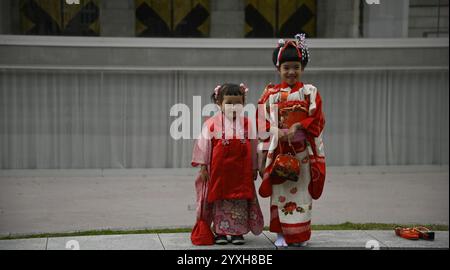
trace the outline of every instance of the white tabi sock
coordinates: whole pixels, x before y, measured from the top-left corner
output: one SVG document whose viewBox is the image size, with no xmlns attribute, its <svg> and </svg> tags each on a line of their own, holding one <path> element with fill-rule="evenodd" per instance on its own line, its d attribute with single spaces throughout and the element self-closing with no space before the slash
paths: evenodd
<svg viewBox="0 0 450 270">
<path fill-rule="evenodd" d="M 285 240 L 283 235 L 279 233 L 277 234 L 277 238 L 274 244 L 278 247 L 287 247 L 288 245 Z"/>
</svg>

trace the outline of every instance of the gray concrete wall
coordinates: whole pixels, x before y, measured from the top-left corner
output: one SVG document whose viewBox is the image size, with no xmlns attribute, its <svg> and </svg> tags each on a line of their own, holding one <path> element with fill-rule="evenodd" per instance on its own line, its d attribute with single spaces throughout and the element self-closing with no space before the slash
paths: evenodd
<svg viewBox="0 0 450 270">
<path fill-rule="evenodd" d="M 11 2 L 11 8 L 10 12 L 11 16 L 11 25 L 10 30 L 12 34 L 21 34 L 20 18 L 20 14 L 19 9 L 20 11 L 19 1 L 14 0 L 10 0 Z M 7 1 L 9 0 L 5 0 Z"/>
<path fill-rule="evenodd" d="M 396 0 L 394 1 L 381 1 L 379 5 L 373 4 L 371 5 L 365 4 L 363 14 L 363 37 L 372 38 L 401 38 L 408 37 L 408 22 L 409 0 Z"/>
<path fill-rule="evenodd" d="M 105 1 L 101 1 L 100 17 L 101 23 L 101 36 L 112 37 L 130 37 L 135 36 L 135 31 L 134 0 L 109 0 Z M 20 28 L 19 9 L 19 1 L 15 0 L 0 0 L 0 34 L 15 34 L 13 35 L 21 34 Z"/>
<path fill-rule="evenodd" d="M 210 8 L 211 24 L 210 37 L 215 38 L 243 38 L 245 34 L 244 32 L 245 20 L 245 0 L 229 0 L 225 1 L 221 0 L 210 0 Z"/>
<path fill-rule="evenodd" d="M 245 0 L 229 0 L 225 1 L 221 0 L 210 0 L 210 14 L 211 18 L 210 37 L 215 38 L 244 38 L 245 11 L 244 13 L 245 4 Z M 110 0 L 102 2 L 102 6 L 101 23 L 102 27 L 101 32 L 101 36 L 114 37 L 126 37 L 135 36 L 135 18 L 134 14 L 135 10 L 134 4 L 134 0 Z"/>
<path fill-rule="evenodd" d="M 338 1 L 332 0 L 322 0 L 317 2 L 317 36 L 320 38 L 355 38 L 359 37 L 359 0 L 342 0 Z"/>
<path fill-rule="evenodd" d="M 425 37 L 448 36 L 449 8 L 449 0 L 410 0 L 409 19 L 409 37 Z"/>
<path fill-rule="evenodd" d="M 11 24 L 10 9 L 10 2 L 8 1 L 0 1 L 0 34 L 9 34 L 10 32 Z"/>
<path fill-rule="evenodd" d="M 101 2 L 101 13 L 100 17 L 101 23 L 101 36 L 110 37 L 131 37 L 135 36 L 135 7 L 134 0 L 109 0 Z"/>
<path fill-rule="evenodd" d="M 19 9 L 19 1 L 15 0 L 16 1 L 10 0 L 2 0 L 0 3 L 0 35 L 11 34 L 20 34 L 20 30 Z"/>
</svg>

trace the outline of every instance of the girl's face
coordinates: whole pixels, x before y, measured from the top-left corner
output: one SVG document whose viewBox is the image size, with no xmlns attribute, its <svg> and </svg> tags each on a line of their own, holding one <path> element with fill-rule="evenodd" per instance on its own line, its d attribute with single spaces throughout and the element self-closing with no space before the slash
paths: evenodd
<svg viewBox="0 0 450 270">
<path fill-rule="evenodd" d="M 281 78 L 281 80 L 285 82 L 289 85 L 292 86 L 296 84 L 300 80 L 303 70 L 302 70 L 300 62 L 293 61 L 289 61 L 281 64 L 279 71 Z"/>
<path fill-rule="evenodd" d="M 225 116 L 229 119 L 235 119 L 237 115 L 239 115 L 242 111 L 243 103 L 243 96 L 226 96 L 228 95 L 224 96 L 221 104 L 220 105 L 221 109 L 225 114 Z"/>
</svg>

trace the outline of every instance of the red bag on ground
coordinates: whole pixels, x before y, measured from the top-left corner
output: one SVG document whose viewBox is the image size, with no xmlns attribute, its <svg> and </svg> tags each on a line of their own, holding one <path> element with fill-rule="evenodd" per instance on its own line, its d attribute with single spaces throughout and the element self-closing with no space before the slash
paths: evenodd
<svg viewBox="0 0 450 270">
<path fill-rule="evenodd" d="M 191 233 L 191 241 L 193 245 L 214 245 L 214 235 L 211 229 L 210 225 L 205 219 L 203 212 L 206 205 L 206 197 L 207 183 L 208 182 L 204 181 L 200 201 L 200 215 L 197 216 L 197 220 L 195 224 Z"/>
<path fill-rule="evenodd" d="M 191 236 L 191 241 L 193 245 L 213 245 L 214 243 L 214 235 L 211 230 L 210 226 L 203 220 L 198 220 L 195 225 L 192 231 Z"/>
</svg>

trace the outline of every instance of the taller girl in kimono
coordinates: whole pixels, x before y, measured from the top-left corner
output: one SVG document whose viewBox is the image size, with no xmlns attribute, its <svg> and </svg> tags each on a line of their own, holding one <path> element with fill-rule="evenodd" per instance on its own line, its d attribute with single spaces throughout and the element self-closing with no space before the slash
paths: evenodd
<svg viewBox="0 0 450 270">
<path fill-rule="evenodd" d="M 295 40 L 287 41 L 281 40 L 273 53 L 273 62 L 277 69 L 281 80 L 281 84 L 267 86 L 259 101 L 258 114 L 258 130 L 268 132 L 271 137 L 259 143 L 258 148 L 260 157 L 260 173 L 263 179 L 259 192 L 262 197 L 271 197 L 270 220 L 270 231 L 279 234 L 275 243 L 278 246 L 305 246 L 311 235 L 311 224 L 312 200 L 320 197 L 323 189 L 325 178 L 325 161 L 322 137 L 322 133 L 325 122 L 322 110 L 322 100 L 316 87 L 311 84 L 305 84 L 301 82 L 301 76 L 309 60 L 309 54 L 304 35 L 297 35 Z M 293 180 L 285 180 L 274 177 L 272 173 L 276 157 L 281 153 L 294 155 L 300 166 L 300 174 Z"/>
<path fill-rule="evenodd" d="M 213 228 L 216 236 L 215 244 L 228 244 L 227 236 L 231 236 L 230 242 L 237 245 L 244 244 L 243 235 L 251 231 L 257 235 L 261 233 L 264 225 L 261 211 L 258 202 L 254 182 L 257 176 L 257 156 L 256 152 L 257 142 L 255 134 L 252 133 L 250 120 L 240 114 L 242 107 L 245 102 L 245 96 L 248 89 L 244 85 L 226 84 L 216 87 L 211 99 L 220 107 L 220 111 L 205 122 L 200 137 L 194 145 L 192 166 L 201 166 L 200 175 L 196 183 L 197 195 L 201 194 L 201 188 L 207 186 L 207 212 L 212 213 Z M 206 181 L 208 185 L 202 185 L 202 181 Z"/>
</svg>

